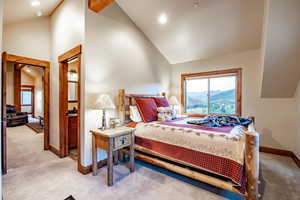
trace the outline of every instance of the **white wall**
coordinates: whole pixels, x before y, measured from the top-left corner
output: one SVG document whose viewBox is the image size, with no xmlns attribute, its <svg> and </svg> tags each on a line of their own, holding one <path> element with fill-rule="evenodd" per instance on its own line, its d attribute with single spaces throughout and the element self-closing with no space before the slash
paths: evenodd
<svg viewBox="0 0 300 200">
<path fill-rule="evenodd" d="M 11 54 L 16 54 L 16 55 L 45 60 L 50 60 L 50 22 L 49 17 L 44 17 L 12 24 L 8 24 L 4 25 L 3 42 L 3 46 L 4 50 Z"/>
<path fill-rule="evenodd" d="M 22 70 L 21 71 L 21 85 L 30 85 L 34 86 L 35 84 L 35 79 L 27 74 L 27 73 Z"/>
<path fill-rule="evenodd" d="M 50 83 L 51 87 L 50 96 L 50 113 L 51 111 L 50 120 L 50 145 L 54 146 L 55 148 L 59 149 L 59 84 L 59 71 L 58 56 L 64 53 L 78 45 L 83 44 L 84 40 L 84 14 L 85 0 L 65 0 L 59 7 L 51 17 L 50 23 L 51 25 L 51 45 L 52 51 L 50 75 L 51 79 Z M 82 61 L 82 69 L 84 69 L 84 58 Z"/>
<path fill-rule="evenodd" d="M 295 120 L 296 115 L 294 111 L 295 107 L 295 99 L 264 99 L 260 97 L 261 77 L 261 50 L 254 50 L 235 54 L 233 54 L 218 58 L 193 62 L 173 65 L 172 80 L 172 94 L 176 95 L 179 99 L 180 93 L 181 73 L 192 73 L 210 71 L 234 68 L 243 68 L 242 111 L 243 116 L 255 116 L 256 120 L 256 126 L 257 130 L 261 135 L 261 145 L 281 149 L 292 150 L 294 149 L 295 127 L 296 129 Z"/>
<path fill-rule="evenodd" d="M 35 102 L 34 109 L 35 107 L 34 115 L 37 119 L 38 116 L 44 116 L 43 110 L 44 112 L 43 104 L 44 106 L 43 98 L 44 94 L 43 85 L 43 69 L 41 68 L 35 67 L 31 67 L 30 70 L 32 71 L 28 72 L 24 71 L 24 69 L 21 70 L 21 85 L 33 85 L 34 87 L 34 97 L 35 99 L 34 104 Z"/>
<path fill-rule="evenodd" d="M 43 70 L 39 69 L 37 69 L 35 70 L 36 74 L 34 83 L 35 87 L 35 96 L 34 94 L 35 100 L 35 117 L 38 118 L 40 116 L 44 117 L 44 91 L 43 74 Z M 34 70 L 33 68 L 32 70 Z"/>
<path fill-rule="evenodd" d="M 35 102 L 34 100 L 35 105 L 34 106 L 35 110 L 34 115 L 37 119 L 38 116 L 44 116 L 43 109 L 44 102 L 43 101 L 44 90 L 43 89 L 43 70 L 40 68 L 36 68 L 31 68 L 31 72 L 29 73 L 33 76 L 31 77 L 25 73 L 22 69 L 21 80 L 21 84 L 24 85 L 34 85 L 34 94 Z"/>
<path fill-rule="evenodd" d="M 264 26 L 265 32 L 263 43 L 264 59 L 264 70 L 262 86 L 262 97 L 271 98 L 277 98 L 286 97 L 292 98 L 296 90 L 298 81 L 300 80 L 300 69 L 299 65 L 300 61 L 300 28 L 298 20 L 300 17 L 300 0 L 266 0 L 265 22 Z"/>
<path fill-rule="evenodd" d="M 89 10 L 86 11 L 86 43 L 85 50 L 86 54 L 85 62 L 86 60 L 85 85 L 85 94 L 86 100 L 85 109 L 85 137 L 83 142 L 85 146 L 83 158 L 83 165 L 88 166 L 91 162 L 91 138 L 88 130 L 94 129 L 100 126 L 100 111 L 91 110 L 92 103 L 98 93 L 108 93 L 114 99 L 118 93 L 119 89 L 123 88 L 130 93 L 158 93 L 163 91 L 168 92 L 169 88 L 170 66 L 166 60 L 146 37 L 120 8 L 116 2 L 99 13 L 95 13 Z M 114 116 L 114 113 L 110 113 L 109 116 Z"/>
</svg>

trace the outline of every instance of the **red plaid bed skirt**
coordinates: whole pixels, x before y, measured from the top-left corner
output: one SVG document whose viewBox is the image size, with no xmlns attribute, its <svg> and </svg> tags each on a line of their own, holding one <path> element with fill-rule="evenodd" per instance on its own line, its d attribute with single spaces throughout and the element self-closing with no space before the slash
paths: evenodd
<svg viewBox="0 0 300 200">
<path fill-rule="evenodd" d="M 244 166 L 232 160 L 225 158 L 205 153 L 189 149 L 182 147 L 164 143 L 145 138 L 140 137 L 136 136 L 135 141 L 136 144 L 153 151 L 172 158 L 191 164 L 200 168 L 206 171 L 217 174 L 230 179 L 234 183 L 236 184 L 242 193 L 245 193 L 245 185 Z"/>
</svg>

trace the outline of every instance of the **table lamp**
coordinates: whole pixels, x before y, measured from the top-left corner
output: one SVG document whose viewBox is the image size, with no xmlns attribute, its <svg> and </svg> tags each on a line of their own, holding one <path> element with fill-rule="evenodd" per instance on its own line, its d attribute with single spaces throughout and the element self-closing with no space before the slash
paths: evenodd
<svg viewBox="0 0 300 200">
<path fill-rule="evenodd" d="M 169 100 L 169 104 L 171 105 L 173 110 L 175 109 L 175 106 L 179 105 L 179 102 L 175 96 L 172 96 Z"/>
<path fill-rule="evenodd" d="M 103 94 L 99 95 L 96 101 L 96 108 L 103 111 L 102 119 L 102 123 L 101 130 L 103 130 L 107 129 L 106 116 L 106 110 L 112 110 L 116 108 L 116 107 L 112 100 L 108 94 Z"/>
</svg>

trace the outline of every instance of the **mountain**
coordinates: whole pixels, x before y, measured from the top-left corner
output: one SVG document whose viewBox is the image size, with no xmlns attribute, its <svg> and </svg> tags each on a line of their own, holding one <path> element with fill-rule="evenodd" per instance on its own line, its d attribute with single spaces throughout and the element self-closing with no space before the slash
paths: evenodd
<svg viewBox="0 0 300 200">
<path fill-rule="evenodd" d="M 211 102 L 224 101 L 235 101 L 235 91 L 233 88 L 232 90 L 222 91 L 219 90 L 215 91 L 211 91 Z M 190 92 L 192 93 L 188 93 L 188 103 L 191 107 L 192 106 L 200 104 L 207 104 L 207 92 Z"/>
<path fill-rule="evenodd" d="M 235 101 L 236 96 L 235 89 L 231 89 L 233 90 L 229 90 L 221 92 L 212 96 L 211 97 L 211 102 L 220 101 Z"/>
<path fill-rule="evenodd" d="M 210 103 L 210 113 L 227 114 L 233 114 L 235 113 L 235 109 L 236 103 L 235 105 L 236 96 L 235 89 L 231 89 L 233 90 L 221 91 L 213 91 L 211 92 Z M 188 93 L 187 100 L 187 112 L 190 113 L 207 113 L 208 111 L 208 104 L 207 93 L 205 92 L 195 92 L 191 93 Z"/>
</svg>

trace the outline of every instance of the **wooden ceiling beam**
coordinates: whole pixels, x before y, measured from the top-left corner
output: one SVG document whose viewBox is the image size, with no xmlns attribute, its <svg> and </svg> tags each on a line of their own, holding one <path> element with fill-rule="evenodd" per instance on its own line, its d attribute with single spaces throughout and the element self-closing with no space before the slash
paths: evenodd
<svg viewBox="0 0 300 200">
<path fill-rule="evenodd" d="M 114 2 L 116 1 L 114 0 L 88 0 L 88 5 L 89 9 L 91 9 L 93 11 L 98 13 L 99 12 Z"/>
</svg>

